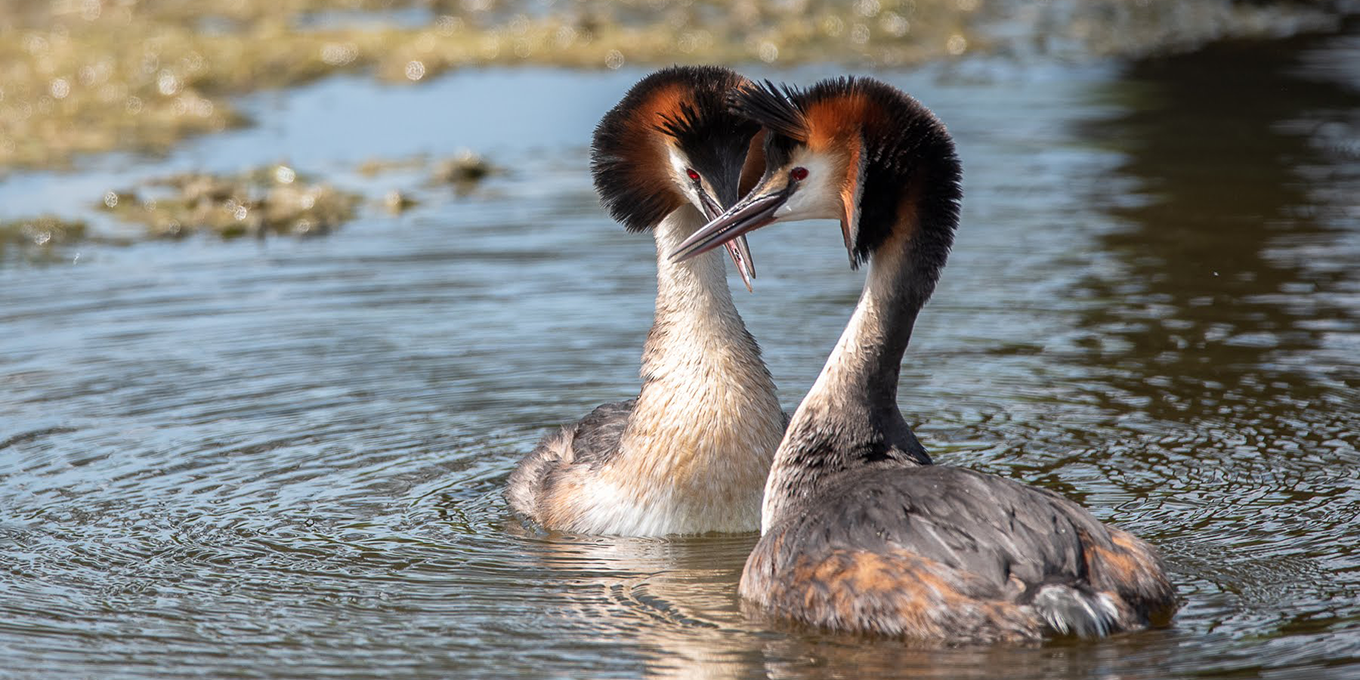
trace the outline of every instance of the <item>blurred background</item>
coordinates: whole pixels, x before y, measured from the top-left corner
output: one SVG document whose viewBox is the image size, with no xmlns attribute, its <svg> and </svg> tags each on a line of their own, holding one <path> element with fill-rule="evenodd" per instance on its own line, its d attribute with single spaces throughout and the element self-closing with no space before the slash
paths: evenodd
<svg viewBox="0 0 1360 680">
<path fill-rule="evenodd" d="M 1360 672 L 1360 108 L 1360 3 L 1223 0 L 780 0 L 775 2 L 494 0 L 9 0 L 0 5 L 0 633 L 7 677 L 357 676 L 790 677 L 1356 678 Z M 734 586 L 755 534 L 653 540 L 569 536 L 539 531 L 510 514 L 500 494 L 510 468 L 549 429 L 638 390 L 637 363 L 653 310 L 655 253 L 649 237 L 626 234 L 599 209 L 587 168 L 592 126 L 640 76 L 675 62 L 729 64 L 747 75 L 805 85 L 843 72 L 875 75 L 909 91 L 950 125 L 965 169 L 963 217 L 954 253 L 905 357 L 899 405 L 937 461 L 993 472 L 1063 493 L 1160 548 L 1185 603 L 1172 628 L 1095 642 L 1058 641 L 1037 648 L 923 649 L 789 628 L 742 610 Z M 761 278 L 737 300 L 791 411 L 813 380 L 856 302 L 863 274 L 849 271 L 836 227 L 812 222 L 751 235 Z"/>
</svg>

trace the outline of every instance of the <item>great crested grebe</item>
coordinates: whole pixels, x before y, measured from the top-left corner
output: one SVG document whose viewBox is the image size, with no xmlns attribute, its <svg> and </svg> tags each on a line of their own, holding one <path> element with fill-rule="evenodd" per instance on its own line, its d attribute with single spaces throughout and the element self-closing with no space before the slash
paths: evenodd
<svg viewBox="0 0 1360 680">
<path fill-rule="evenodd" d="M 758 125 L 727 110 L 726 94 L 746 80 L 730 70 L 714 67 L 670 67 L 640 80 L 596 127 L 592 149 L 592 170 L 595 186 L 610 214 L 630 231 L 652 230 L 658 251 L 657 295 L 654 321 L 643 352 L 641 393 L 632 400 L 602 405 L 575 424 L 545 438 L 510 475 L 507 496 L 513 508 L 548 528 L 573 532 L 637 535 L 748 531 L 758 528 L 765 479 L 787 420 L 778 403 L 774 383 L 732 301 L 721 256 L 716 252 L 678 264 L 663 255 L 739 198 L 744 174 L 746 189 L 755 183 L 763 166 Z M 751 263 L 743 242 L 731 251 L 739 270 Z"/>
<path fill-rule="evenodd" d="M 797 409 L 776 454 L 763 503 L 762 536 L 745 565 L 739 593 L 774 615 L 833 629 L 950 643 L 1036 640 L 1050 633 L 1092 637 L 1169 622 L 1178 605 L 1161 560 L 1150 546 L 1126 532 L 1102 524 L 1080 506 L 1052 492 L 958 467 L 934 466 L 895 403 L 900 366 L 917 314 L 931 295 L 952 244 L 959 213 L 961 168 L 947 129 L 930 111 L 898 89 L 866 77 L 822 81 L 806 91 L 747 86 L 731 97 L 733 109 L 766 126 L 766 172 L 753 192 L 678 247 L 675 258 L 691 257 L 752 230 L 778 222 L 820 218 L 839 219 L 852 266 L 869 261 L 866 284 L 854 314 L 813 387 Z"/>
</svg>

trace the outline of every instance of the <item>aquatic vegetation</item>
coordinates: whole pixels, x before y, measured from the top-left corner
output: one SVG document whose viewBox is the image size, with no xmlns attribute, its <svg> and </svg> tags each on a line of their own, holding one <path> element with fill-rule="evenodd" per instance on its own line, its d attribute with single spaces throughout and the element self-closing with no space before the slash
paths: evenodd
<svg viewBox="0 0 1360 680">
<path fill-rule="evenodd" d="M 465 189 L 500 171 L 485 158 L 469 150 L 466 150 L 454 157 L 440 161 L 435 167 L 433 174 L 434 181 L 438 183 L 455 185 L 461 189 Z"/>
<path fill-rule="evenodd" d="M 326 234 L 357 216 L 366 196 L 340 189 L 303 174 L 286 165 L 268 165 L 230 177 L 205 173 L 186 173 L 155 179 L 131 188 L 109 189 L 92 207 L 121 222 L 142 226 L 141 235 L 150 238 L 176 238 L 204 232 L 225 238 L 274 235 L 312 236 Z M 360 174 L 370 177 L 396 170 L 412 172 L 434 186 L 451 185 L 461 194 L 472 190 L 481 180 L 504 171 L 480 155 L 468 151 L 433 164 L 426 156 L 403 159 L 370 159 L 356 167 Z M 44 216 L 0 222 L 0 247 L 49 248 L 102 237 L 83 221 Z M 421 203 L 407 189 L 392 188 L 381 194 L 368 194 L 368 206 L 395 215 L 406 211 Z M 138 234 L 118 233 L 118 242 L 138 239 Z"/>
<path fill-rule="evenodd" d="M 304 179 L 288 166 L 279 165 L 255 170 L 234 178 L 196 173 L 182 174 L 159 180 L 146 187 L 145 195 L 132 191 L 108 191 L 101 206 L 120 220 L 144 225 L 150 237 L 177 237 L 200 232 L 210 232 L 226 238 L 250 235 L 289 234 L 302 236 L 324 234 L 353 218 L 360 200 L 358 195 Z"/>
<path fill-rule="evenodd" d="M 87 231 L 87 223 L 77 220 L 68 220 L 55 216 L 45 215 L 37 217 L 11 220 L 0 222 L 0 254 L 9 246 L 24 248 L 50 248 L 56 246 L 71 244 L 84 238 Z"/>
<path fill-rule="evenodd" d="M 383 207 L 391 214 L 399 214 L 406 211 L 418 204 L 417 200 L 413 198 L 408 194 L 396 189 L 392 189 L 385 194 L 382 200 Z"/>
<path fill-rule="evenodd" d="M 366 177 L 373 177 L 390 172 L 403 171 L 423 170 L 429 165 L 429 157 L 422 155 L 406 158 L 370 158 L 358 164 L 355 169 L 360 174 Z"/>
<path fill-rule="evenodd" d="M 1033 52 L 1140 54 L 1167 48 L 1183 49 L 1231 35 L 1275 35 L 1313 28 L 1335 21 L 1326 4 L 1189 0 L 1050 2 L 955 0 L 788 0 L 781 2 L 697 0 L 561 0 L 547 4 L 525 0 L 245 0 L 212 4 L 151 0 L 18 1 L 0 4 L 0 60 L 7 74 L 0 86 L 0 167 L 60 167 L 77 154 L 116 149 L 161 153 L 187 135 L 221 130 L 247 121 L 230 105 L 231 96 L 262 89 L 289 86 L 334 73 L 365 69 L 394 82 L 419 82 L 448 69 L 493 64 L 536 64 L 599 68 L 691 62 L 794 64 L 825 61 L 892 67 L 980 52 L 1024 55 Z M 391 9 L 429 9 L 412 21 L 387 21 Z M 325 22 L 326 13 L 347 12 L 369 21 Z"/>
</svg>

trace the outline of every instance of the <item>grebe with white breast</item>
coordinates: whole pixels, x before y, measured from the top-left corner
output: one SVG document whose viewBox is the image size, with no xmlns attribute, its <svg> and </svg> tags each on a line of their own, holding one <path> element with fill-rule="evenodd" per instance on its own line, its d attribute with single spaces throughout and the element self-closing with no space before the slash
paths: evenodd
<svg viewBox="0 0 1360 680">
<path fill-rule="evenodd" d="M 510 477 L 507 496 L 513 508 L 548 528 L 581 533 L 653 535 L 746 531 L 758 529 L 762 494 L 770 463 L 787 421 L 777 401 L 774 382 L 733 303 L 721 257 L 716 252 L 677 263 L 664 255 L 730 205 L 758 179 L 763 165 L 758 125 L 727 110 L 725 96 L 747 80 L 729 70 L 716 67 L 672 67 L 643 78 L 601 121 L 594 134 L 591 163 L 595 186 L 610 214 L 629 231 L 652 231 L 658 250 L 657 296 L 654 322 L 643 350 L 641 393 L 634 399 L 600 406 L 582 420 L 551 435 L 521 461 Z M 745 242 L 735 242 L 730 251 L 739 270 L 753 271 Z"/>
</svg>

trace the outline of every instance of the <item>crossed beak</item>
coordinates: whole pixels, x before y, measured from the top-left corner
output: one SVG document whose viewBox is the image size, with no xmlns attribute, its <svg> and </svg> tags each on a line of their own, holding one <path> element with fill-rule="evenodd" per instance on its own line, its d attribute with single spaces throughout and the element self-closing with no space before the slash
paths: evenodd
<svg viewBox="0 0 1360 680">
<path fill-rule="evenodd" d="M 753 292 L 752 280 L 756 278 L 753 259 L 746 239 L 744 237 L 726 241 L 724 244 L 748 292 Z M 700 190 L 699 194 L 705 216 L 711 221 L 720 216 L 723 211 L 720 204 L 705 192 Z"/>
<path fill-rule="evenodd" d="M 749 263 L 749 252 L 744 234 L 776 222 L 775 212 L 792 196 L 794 185 L 790 183 L 774 187 L 775 182 L 766 182 L 719 216 L 710 216 L 710 222 L 686 239 L 669 257 L 675 261 L 682 261 L 710 250 L 720 245 L 726 245 L 736 261 L 738 254 L 736 250 L 745 251 Z M 735 250 L 732 243 L 739 243 Z"/>
</svg>

